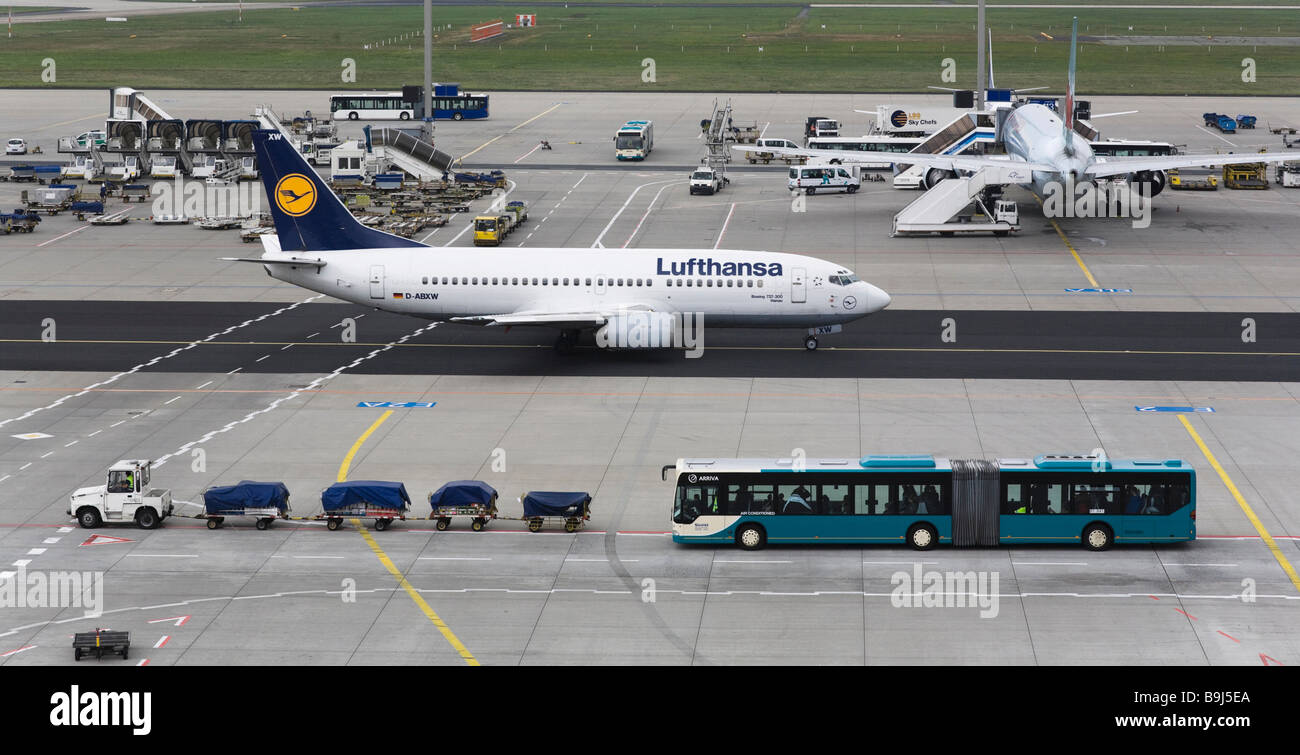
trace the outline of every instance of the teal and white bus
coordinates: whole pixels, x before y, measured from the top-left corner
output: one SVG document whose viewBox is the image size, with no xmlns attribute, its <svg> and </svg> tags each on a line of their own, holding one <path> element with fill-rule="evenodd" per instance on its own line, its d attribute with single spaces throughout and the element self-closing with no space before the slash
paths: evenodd
<svg viewBox="0 0 1300 755">
<path fill-rule="evenodd" d="M 643 160 L 651 153 L 653 146 L 653 123 L 648 120 L 631 120 L 620 126 L 614 138 L 616 155 L 618 160 Z"/>
<path fill-rule="evenodd" d="M 673 540 L 680 543 L 734 543 L 750 551 L 770 543 L 906 543 L 921 551 L 941 543 L 962 546 L 1034 543 L 1080 543 L 1092 550 L 1103 550 L 1115 543 L 1164 543 L 1195 540 L 1195 471 L 1182 460 L 1121 460 L 1095 456 L 1043 455 L 1032 459 L 952 460 L 925 455 L 871 455 L 858 459 L 683 459 L 662 469 L 663 478 L 674 469 Z"/>
</svg>

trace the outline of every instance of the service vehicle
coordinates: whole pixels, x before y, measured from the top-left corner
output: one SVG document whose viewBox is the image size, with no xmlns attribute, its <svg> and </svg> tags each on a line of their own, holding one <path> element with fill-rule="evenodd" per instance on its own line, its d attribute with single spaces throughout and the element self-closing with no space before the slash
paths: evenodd
<svg viewBox="0 0 1300 755">
<path fill-rule="evenodd" d="M 851 194 L 859 190 L 861 183 L 861 170 L 859 165 L 840 165 L 822 164 L 790 168 L 787 186 L 792 191 L 802 190 L 811 195 L 819 191 L 842 190 Z"/>
<path fill-rule="evenodd" d="M 266 530 L 276 518 L 288 519 L 290 493 L 283 482 L 259 482 L 244 480 L 235 485 L 209 487 L 203 494 L 205 512 L 199 517 L 206 519 L 208 529 L 219 529 L 227 517 L 250 517 L 255 519 L 257 530 Z"/>
<path fill-rule="evenodd" d="M 591 496 L 584 492 L 547 492 L 535 491 L 526 493 L 519 498 L 524 510 L 524 519 L 530 532 L 537 532 L 541 530 L 544 523 L 549 520 L 563 521 L 565 531 L 571 533 L 583 528 L 590 517 Z"/>
<path fill-rule="evenodd" d="M 515 225 L 515 217 L 514 212 L 497 215 L 481 215 L 476 217 L 474 223 L 474 245 L 479 246 L 499 246 Z"/>
<path fill-rule="evenodd" d="M 729 180 L 718 171 L 710 167 L 702 166 L 695 169 L 689 178 L 689 194 L 705 194 L 712 195 L 722 190 Z"/>
<path fill-rule="evenodd" d="M 769 151 L 765 151 L 764 147 L 771 147 L 787 149 L 799 149 L 799 145 L 790 140 L 781 138 L 759 138 L 754 143 L 753 149 L 744 153 L 745 158 L 752 164 L 760 163 L 767 164 L 774 159 L 782 159 L 788 163 L 795 162 L 802 163 L 806 161 L 806 157 L 784 154 L 777 154 Z"/>
<path fill-rule="evenodd" d="M 96 528 L 106 523 L 134 522 L 143 529 L 156 529 L 173 511 L 172 493 L 169 489 L 151 488 L 151 460 L 119 460 L 108 469 L 105 485 L 81 488 L 72 493 L 69 500 L 68 514 L 75 517 L 82 528 Z"/>
<path fill-rule="evenodd" d="M 373 518 L 374 529 L 378 531 L 386 530 L 395 519 L 403 520 L 412 503 L 403 483 L 387 481 L 347 481 L 334 484 L 322 492 L 321 499 L 323 512 L 314 518 L 326 520 L 328 529 L 332 531 L 340 529 L 344 518 Z"/>
</svg>

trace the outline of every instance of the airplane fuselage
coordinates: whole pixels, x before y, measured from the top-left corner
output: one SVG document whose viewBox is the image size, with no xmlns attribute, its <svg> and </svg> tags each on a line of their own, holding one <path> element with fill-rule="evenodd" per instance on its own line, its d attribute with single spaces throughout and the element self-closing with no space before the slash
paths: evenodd
<svg viewBox="0 0 1300 755">
<path fill-rule="evenodd" d="M 1008 154 L 1031 163 L 1056 166 L 1056 172 L 1033 171 L 1033 188 L 1041 195 L 1047 194 L 1047 183 L 1063 181 L 1070 176 L 1077 182 L 1085 175 L 1084 171 L 1096 158 L 1087 139 L 1072 130 L 1065 131 L 1061 118 L 1049 108 L 1038 104 L 1026 104 L 1011 110 L 1004 124 L 1003 139 Z"/>
<path fill-rule="evenodd" d="M 478 250 L 426 248 L 401 248 L 307 252 L 280 252 L 273 255 L 323 261 L 324 267 L 265 264 L 270 276 L 336 298 L 382 310 L 434 320 L 517 312 L 616 312 L 626 309 L 703 315 L 706 326 L 806 328 L 846 323 L 885 308 L 890 296 L 865 281 L 851 280 L 852 272 L 825 260 L 795 254 L 725 250 L 610 250 L 560 249 Z"/>
</svg>

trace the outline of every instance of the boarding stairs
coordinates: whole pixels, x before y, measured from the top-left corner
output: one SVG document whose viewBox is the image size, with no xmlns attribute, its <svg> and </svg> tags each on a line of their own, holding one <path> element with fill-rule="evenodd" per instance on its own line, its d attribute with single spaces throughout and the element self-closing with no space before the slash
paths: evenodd
<svg viewBox="0 0 1300 755">
<path fill-rule="evenodd" d="M 966 151 L 977 144 L 993 144 L 996 140 L 996 130 L 992 113 L 965 113 L 931 135 L 910 152 L 918 154 L 936 154 L 955 155 Z M 894 166 L 896 186 L 919 187 L 926 168 L 920 165 L 899 163 Z"/>
<path fill-rule="evenodd" d="M 1031 181 L 1031 172 L 1023 168 L 1012 166 L 983 168 L 968 176 L 960 176 L 943 180 L 910 203 L 894 217 L 893 235 L 917 231 L 934 230 L 935 226 L 948 223 L 974 202 L 986 216 L 993 217 L 985 205 L 984 194 L 986 189 L 1010 184 L 1027 183 Z"/>
<path fill-rule="evenodd" d="M 377 157 L 381 157 L 397 168 L 405 172 L 420 181 L 431 181 L 440 180 L 446 171 L 450 169 L 454 160 L 452 156 L 438 150 L 430 143 L 397 129 L 382 128 L 369 130 L 370 143 Z"/>
</svg>

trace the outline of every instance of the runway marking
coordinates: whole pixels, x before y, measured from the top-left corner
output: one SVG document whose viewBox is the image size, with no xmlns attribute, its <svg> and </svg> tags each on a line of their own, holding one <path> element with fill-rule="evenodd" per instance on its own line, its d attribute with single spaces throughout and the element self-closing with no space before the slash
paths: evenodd
<svg viewBox="0 0 1300 755">
<path fill-rule="evenodd" d="M 1207 134 L 1214 136 L 1224 142 L 1234 147 L 1238 147 L 1239 145 L 1227 139 L 1220 134 L 1209 130 L 1200 125 L 1195 127 Z"/>
<path fill-rule="evenodd" d="M 213 380 L 210 380 L 198 386 L 194 389 L 192 390 L 200 390 L 204 388 L 214 382 Z"/>
<path fill-rule="evenodd" d="M 489 561 L 494 560 L 490 557 L 418 557 L 417 560 L 445 560 L 468 561 Z"/>
<path fill-rule="evenodd" d="M 1185 611 L 1179 608 L 1175 608 L 1174 610 L 1182 614 L 1192 620 L 1195 621 L 1199 620 L 1198 618 L 1189 614 Z"/>
<path fill-rule="evenodd" d="M 54 544 L 59 542 L 62 539 L 58 537 L 51 537 L 43 539 L 43 544 Z"/>
<path fill-rule="evenodd" d="M 1033 565 L 1056 566 L 1086 566 L 1086 562 L 1013 562 L 1011 563 L 1018 566 Z"/>
<path fill-rule="evenodd" d="M 1008 354 L 1079 354 L 1083 355 L 1186 356 L 1295 357 L 1300 357 L 1300 352 L 1156 350 L 1152 349 L 1063 349 L 948 347 L 860 347 L 846 346 L 830 349 L 837 352 L 910 353 L 933 352 L 937 353 Z M 390 345 L 377 342 L 328 342 L 306 343 L 275 341 L 210 341 L 200 345 L 231 346 L 280 346 L 284 344 L 323 347 L 359 348 Z M 445 343 L 402 343 L 392 345 L 404 348 L 473 348 L 496 349 L 553 349 L 551 344 L 485 344 Z M 94 339 L 61 339 L 59 343 L 94 344 L 144 344 L 167 345 L 186 342 L 165 340 Z M 708 347 L 714 350 L 743 351 L 806 351 L 802 346 L 715 346 Z M 39 343 L 41 339 L 0 339 L 0 343 Z M 176 389 L 156 389 L 160 392 L 168 392 Z M 232 374 L 242 368 L 237 368 L 226 374 Z M 148 389 L 136 389 L 144 393 Z M 1272 400 L 1295 400 L 1289 398 Z M 43 389 L 20 389 L 25 390 L 47 390 Z M 1 390 L 21 390 L 11 388 Z"/>
<path fill-rule="evenodd" d="M 520 162 L 528 157 L 542 147 L 540 141 L 534 148 L 530 150 L 526 153 L 517 158 L 513 162 L 516 164 Z"/>
<path fill-rule="evenodd" d="M 1062 229 L 1055 219 L 1048 219 L 1059 237 L 1069 250 L 1077 264 L 1094 288 L 1101 288 L 1101 284 L 1097 280 L 1090 271 L 1075 248 L 1070 242 Z"/>
<path fill-rule="evenodd" d="M 355 441 L 340 464 L 336 478 L 336 482 L 346 482 L 351 464 L 356 454 L 367 439 L 393 414 L 395 410 L 389 409 L 373 422 Z"/>
<path fill-rule="evenodd" d="M 198 558 L 198 554 L 140 554 L 132 553 L 125 556 L 126 557 L 148 557 L 171 558 Z"/>
<path fill-rule="evenodd" d="M 87 437 L 94 437 L 94 436 L 103 432 L 102 428 L 89 433 L 88 433 Z"/>
<path fill-rule="evenodd" d="M 651 200 L 646 209 L 629 236 L 621 246 L 621 248 L 627 248 L 640 229 L 655 205 L 663 191 L 670 187 L 666 185 L 659 189 Z"/>
<path fill-rule="evenodd" d="M 736 203 L 732 202 L 730 206 L 730 209 L 724 221 L 724 223 L 714 244 L 713 249 L 718 249 L 727 228 L 736 208 Z"/>
<path fill-rule="evenodd" d="M 183 397 L 180 395 L 178 395 L 168 400 L 163 403 L 164 407 L 165 406 Z"/>
<path fill-rule="evenodd" d="M 26 463 L 20 467 L 18 471 L 22 471 L 26 469 L 31 466 L 34 462 L 28 462 Z"/>
<path fill-rule="evenodd" d="M 170 639 L 172 637 L 169 635 L 163 635 L 153 647 L 157 649 L 164 647 Z"/>
<path fill-rule="evenodd" d="M 680 182 L 680 179 L 670 179 L 645 183 L 638 186 L 633 190 L 625 202 L 613 216 L 592 244 L 590 248 L 605 248 L 603 244 L 603 238 L 636 196 L 642 188 L 653 185 Z"/>
<path fill-rule="evenodd" d="M 793 562 L 789 560 L 730 560 L 714 559 L 712 563 L 737 563 L 742 564 L 746 563 L 767 564 L 788 564 Z"/>
<path fill-rule="evenodd" d="M 436 228 L 420 240 L 420 243 L 424 243 L 441 229 L 441 227 Z"/>
<path fill-rule="evenodd" d="M 31 548 L 26 555 L 40 555 L 46 552 L 48 550 L 45 548 Z"/>
<path fill-rule="evenodd" d="M 52 243 L 56 242 L 71 235 L 84 230 L 90 226 L 87 225 L 83 225 L 52 239 L 46 241 L 37 245 L 37 249 Z"/>
<path fill-rule="evenodd" d="M 21 568 L 26 566 L 31 563 L 31 559 L 20 559 L 15 561 L 10 565 L 12 566 Z"/>
<path fill-rule="evenodd" d="M 410 583 L 364 526 L 359 519 L 353 519 L 353 524 L 376 556 L 417 606 L 463 659 L 467 665 L 478 666 L 480 663 Z M 388 410 L 371 424 L 354 443 L 340 465 L 337 477 L 338 482 L 346 481 L 352 460 L 357 452 L 369 436 L 393 414 L 393 410 Z"/>
<path fill-rule="evenodd" d="M 312 391 L 318 386 L 336 377 L 344 371 L 352 368 L 433 328 L 438 327 L 435 321 L 380 347 L 376 348 L 327 374 L 316 378 L 310 383 L 276 399 L 263 408 L 250 412 L 240 419 L 229 422 L 219 429 L 210 431 L 198 439 L 187 443 L 177 449 L 154 460 L 153 467 L 158 468 L 174 457 L 186 452 L 192 447 L 205 443 L 213 437 L 222 434 L 259 416 L 275 410 L 283 403 L 296 398 L 303 393 Z"/>
<path fill-rule="evenodd" d="M 237 329 L 253 324 L 296 308 L 301 305 L 323 297 L 319 294 L 251 319 L 211 334 L 203 339 L 189 342 L 186 346 L 177 348 L 166 354 L 136 365 L 130 369 L 88 386 L 76 393 L 65 396 L 48 405 L 30 410 L 23 414 L 0 422 L 0 428 L 12 422 L 24 420 L 41 411 L 56 407 L 71 399 L 84 395 L 94 389 L 110 384 L 194 347 L 212 341 Z"/>
<path fill-rule="evenodd" d="M 1216 567 L 1236 567 L 1240 564 L 1201 563 L 1165 563 L 1164 566 L 1183 566 L 1188 567 L 1193 566 Z"/>
<path fill-rule="evenodd" d="M 1300 592 L 1300 577 L 1280 549 L 1274 539 L 1266 529 L 1237 487 L 1185 416 L 1179 414 L 1178 418 L 1208 461 L 1215 470 L 1237 503 L 1263 540 L 1298 592 Z"/>
<path fill-rule="evenodd" d="M 0 658 L 6 658 L 36 647 L 36 645 L 28 645 L 2 653 L 0 653 Z"/>
<path fill-rule="evenodd" d="M 1220 634 L 1236 643 L 1240 644 L 1240 640 L 1237 639 L 1226 633 L 1221 630 L 1218 630 L 1217 634 Z"/>
<path fill-rule="evenodd" d="M 500 135 L 496 136 L 467 153 L 458 158 L 456 162 L 461 162 L 465 159 L 507 135 L 512 133 L 547 114 L 561 106 L 564 103 L 557 103 L 546 110 L 519 124 Z"/>
</svg>

